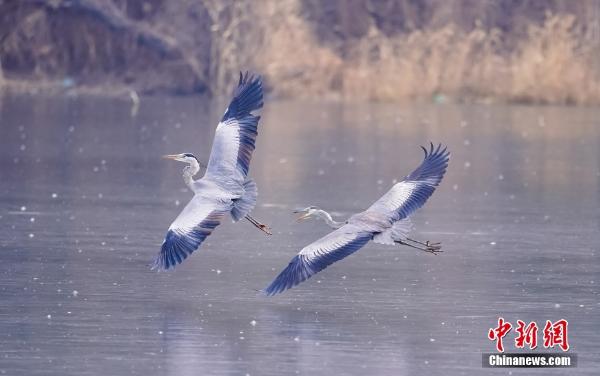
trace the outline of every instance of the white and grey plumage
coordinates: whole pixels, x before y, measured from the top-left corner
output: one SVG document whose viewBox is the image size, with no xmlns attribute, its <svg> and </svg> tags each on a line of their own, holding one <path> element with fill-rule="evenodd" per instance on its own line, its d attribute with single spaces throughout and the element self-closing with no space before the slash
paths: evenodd
<svg viewBox="0 0 600 376">
<path fill-rule="evenodd" d="M 198 180 L 192 179 L 200 170 L 200 163 L 193 154 L 187 153 L 164 156 L 167 158 L 188 163 L 183 172 L 184 181 L 195 194 L 169 228 L 159 254 L 151 268 L 164 270 L 174 267 L 193 253 L 229 213 L 236 222 L 245 217 L 256 227 L 269 234 L 268 227 L 258 222 L 248 215 L 256 204 L 257 190 L 256 184 L 247 176 L 257 134 L 257 128 L 260 117 L 251 113 L 263 107 L 263 89 L 260 77 L 247 73 L 243 76 L 240 72 L 240 80 L 230 103 L 217 127 L 209 160 L 204 177 Z"/>
<path fill-rule="evenodd" d="M 425 153 L 424 159 L 420 166 L 407 176 L 403 181 L 396 184 L 384 195 L 366 210 L 352 216 L 345 222 L 335 222 L 329 213 L 316 207 L 312 206 L 297 212 L 303 213 L 299 220 L 314 216 L 322 219 L 336 230 L 302 249 L 287 266 L 263 292 L 268 295 L 275 295 L 299 284 L 330 265 L 357 251 L 371 240 L 377 243 L 393 245 L 402 244 L 435 254 L 441 251 L 440 243 L 420 242 L 406 237 L 412 228 L 409 216 L 424 204 L 442 180 L 449 162 L 449 152 L 440 144 L 435 149 L 432 143 L 429 150 L 422 147 Z"/>
</svg>

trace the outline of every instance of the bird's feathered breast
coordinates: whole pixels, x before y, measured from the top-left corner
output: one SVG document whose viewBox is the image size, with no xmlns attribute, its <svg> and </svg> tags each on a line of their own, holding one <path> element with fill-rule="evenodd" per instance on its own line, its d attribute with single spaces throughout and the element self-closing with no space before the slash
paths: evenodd
<svg viewBox="0 0 600 376">
<path fill-rule="evenodd" d="M 194 181 L 193 185 L 195 196 L 201 197 L 205 197 L 211 200 L 226 202 L 240 198 L 243 193 L 243 186 L 235 185 L 227 189 L 217 182 L 206 176 L 198 180 Z"/>
<path fill-rule="evenodd" d="M 392 222 L 388 216 L 382 213 L 373 211 L 364 211 L 353 215 L 348 219 L 347 223 L 355 226 L 361 229 L 366 232 L 378 233 L 384 231 L 392 226 Z"/>
</svg>

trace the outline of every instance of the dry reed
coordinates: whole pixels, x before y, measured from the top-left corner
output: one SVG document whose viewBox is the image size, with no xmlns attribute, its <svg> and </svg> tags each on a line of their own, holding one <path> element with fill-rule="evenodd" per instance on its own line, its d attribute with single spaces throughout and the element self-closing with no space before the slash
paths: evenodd
<svg viewBox="0 0 600 376">
<path fill-rule="evenodd" d="M 562 14 L 547 14 L 544 24 L 530 26 L 526 37 L 507 48 L 502 33 L 498 30 L 485 31 L 481 26 L 467 33 L 452 24 L 433 30 L 417 30 L 401 36 L 387 37 L 373 26 L 367 35 L 349 48 L 344 59 L 319 42 L 307 23 L 299 14 L 297 2 L 264 2 L 261 11 L 266 21 L 261 24 L 263 34 L 268 36 L 257 50 L 253 62 L 273 84 L 275 94 L 290 97 L 337 97 L 349 99 L 386 100 L 426 100 L 441 96 L 455 100 L 488 100 L 513 102 L 600 104 L 600 66 L 598 44 L 585 39 L 583 31 L 573 16 Z"/>
<path fill-rule="evenodd" d="M 511 30 L 503 32 L 477 25 L 468 32 L 451 21 L 388 36 L 372 23 L 366 35 L 341 41 L 344 53 L 319 39 L 314 20 L 303 11 L 301 0 L 224 1 L 220 0 L 183 0 L 178 4 L 156 1 L 159 16 L 136 20 L 127 17 L 127 12 L 110 2 L 91 1 L 77 4 L 83 9 L 86 3 L 93 9 L 85 18 L 74 18 L 68 5 L 60 8 L 71 20 L 64 28 L 56 28 L 55 33 L 66 30 L 64 39 L 52 40 L 48 36 L 57 24 L 52 18 L 58 13 L 52 0 L 38 1 L 52 12 L 37 9 L 24 18 L 17 32 L 9 32 L 0 47 L 0 54 L 10 55 L 16 70 L 3 72 L 0 64 L 0 87 L 17 86 L 39 88 L 61 86 L 62 78 L 74 75 L 78 84 L 73 90 L 89 87 L 131 88 L 144 93 L 167 92 L 187 93 L 205 91 L 215 95 L 228 93 L 238 69 L 251 69 L 264 74 L 269 89 L 275 96 L 391 101 L 431 100 L 486 101 L 600 105 L 600 13 L 592 0 L 583 8 L 591 10 L 579 19 L 567 13 L 546 14 L 544 23 L 532 22 L 523 36 Z M 205 11 L 191 21 L 186 10 L 199 5 Z M 29 72 L 19 68 L 30 60 L 35 63 Z M 115 32 L 112 23 L 124 31 Z"/>
</svg>

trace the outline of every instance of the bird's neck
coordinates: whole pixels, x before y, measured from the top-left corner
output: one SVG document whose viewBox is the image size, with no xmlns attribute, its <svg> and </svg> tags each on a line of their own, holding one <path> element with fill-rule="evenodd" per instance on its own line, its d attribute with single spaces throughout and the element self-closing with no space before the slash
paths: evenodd
<svg viewBox="0 0 600 376">
<path fill-rule="evenodd" d="M 339 222 L 335 221 L 329 213 L 323 210 L 318 210 L 316 213 L 319 217 L 323 219 L 329 226 L 335 229 L 337 229 L 341 227 L 346 223 L 342 222 Z"/>
<path fill-rule="evenodd" d="M 197 161 L 192 161 L 188 166 L 184 167 L 183 172 L 183 177 L 184 181 L 189 188 L 193 191 L 193 186 L 194 182 L 193 177 L 195 175 L 200 171 L 200 167 Z"/>
</svg>

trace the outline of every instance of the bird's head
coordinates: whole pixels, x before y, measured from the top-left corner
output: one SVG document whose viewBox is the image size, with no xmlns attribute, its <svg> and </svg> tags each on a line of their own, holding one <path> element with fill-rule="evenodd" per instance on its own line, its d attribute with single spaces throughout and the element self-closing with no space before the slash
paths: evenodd
<svg viewBox="0 0 600 376">
<path fill-rule="evenodd" d="M 314 206 L 310 206 L 304 209 L 294 210 L 295 215 L 296 214 L 300 214 L 297 219 L 298 222 L 305 220 L 313 216 L 320 210 L 318 207 Z"/>
<path fill-rule="evenodd" d="M 166 155 L 162 158 L 183 162 L 190 164 L 192 164 L 196 163 L 200 164 L 198 160 L 193 154 L 189 153 L 183 153 L 181 154 Z"/>
</svg>

